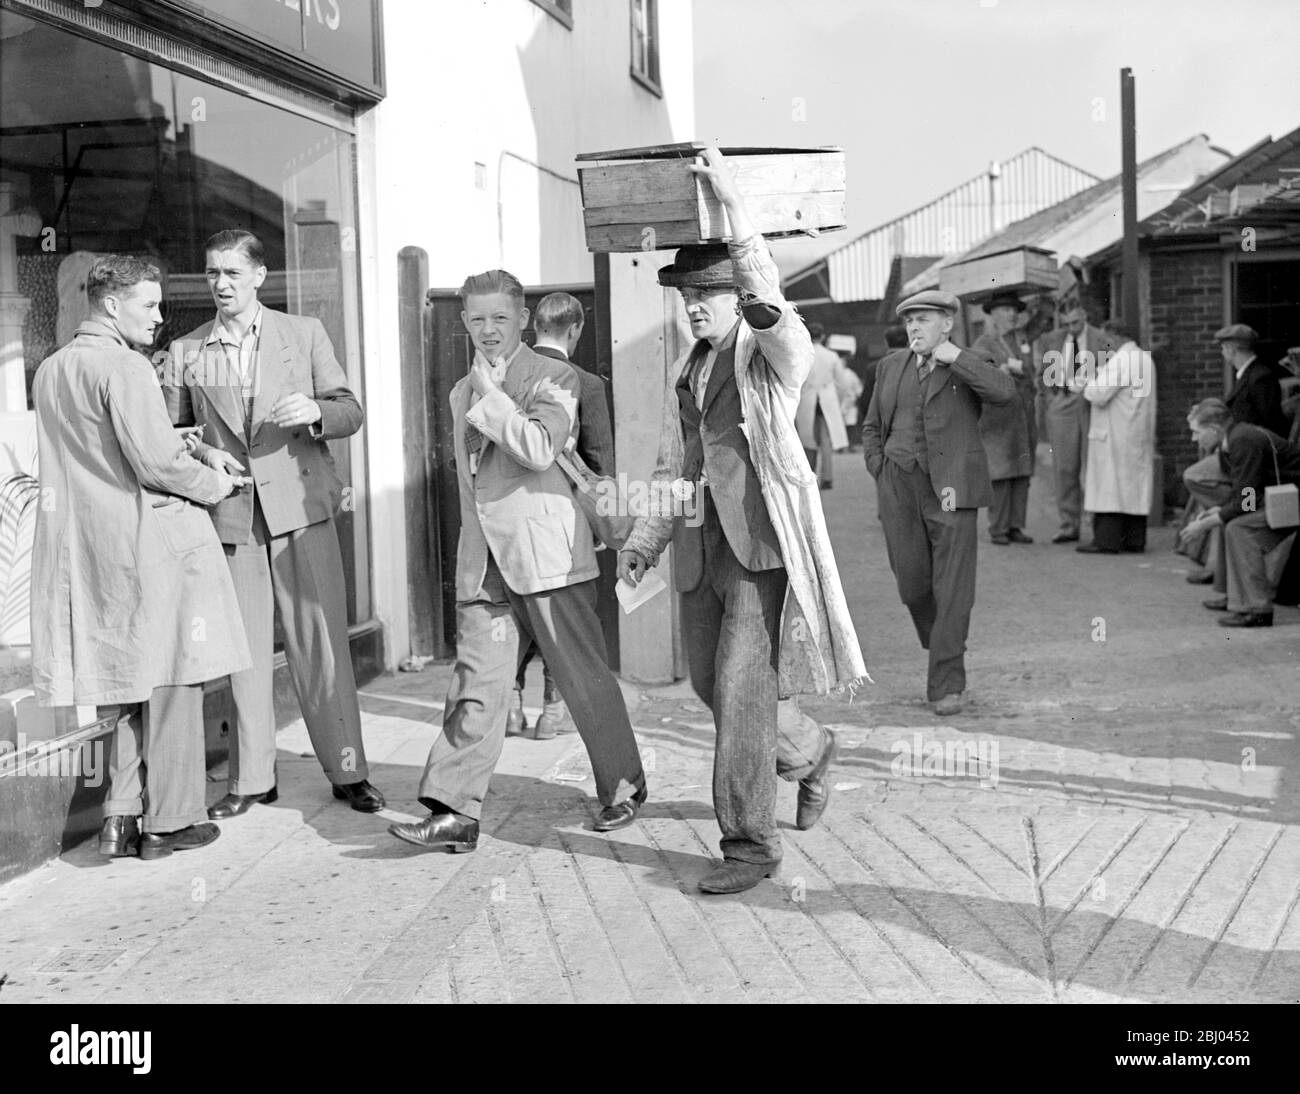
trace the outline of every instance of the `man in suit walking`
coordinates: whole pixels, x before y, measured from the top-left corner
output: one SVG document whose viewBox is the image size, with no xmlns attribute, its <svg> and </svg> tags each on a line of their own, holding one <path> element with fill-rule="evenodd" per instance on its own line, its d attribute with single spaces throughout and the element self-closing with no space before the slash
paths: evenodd
<svg viewBox="0 0 1300 1094">
<path fill-rule="evenodd" d="M 815 473 L 809 467 L 793 423 L 800 392 L 812 362 L 812 342 L 802 319 L 780 293 L 780 277 L 720 151 L 709 148 L 691 170 L 705 177 L 726 212 L 732 243 L 683 247 L 659 274 L 660 284 L 680 290 L 696 342 L 675 370 L 666 393 L 654 481 L 693 495 L 701 518 L 690 526 L 670 513 L 640 515 L 619 557 L 619 578 L 636 585 L 672 539 L 674 582 L 680 593 L 692 687 L 712 711 L 717 736 L 712 789 L 724 860 L 697 883 L 705 893 L 735 893 L 751 888 L 776 870 L 783 852 L 774 812 L 778 777 L 799 783 L 796 826 L 805 830 L 819 821 L 830 796 L 829 768 L 836 751 L 835 737 L 781 697 L 855 687 L 866 673 L 826 532 Z"/>
<path fill-rule="evenodd" d="M 431 811 L 423 821 L 389 827 L 395 837 L 433 851 L 470 851 L 476 848 L 483 802 L 504 741 L 507 712 L 517 668 L 520 632 L 535 641 L 556 679 L 590 757 L 600 806 L 594 830 L 611 832 L 632 824 L 647 796 L 645 776 L 621 690 L 607 666 L 604 636 L 595 608 L 597 565 L 592 531 L 574 500 L 569 480 L 556 462 L 575 430 L 580 379 L 569 364 L 531 351 L 520 339 L 528 318 L 522 285 L 506 271 L 494 270 L 468 278 L 461 288 L 462 318 L 476 350 L 470 371 L 451 392 L 461 525 L 457 554 L 457 661 L 447 698 L 441 734 L 431 748 L 419 788 L 419 801 Z"/>
<path fill-rule="evenodd" d="M 1044 335 L 1040 344 L 1042 368 L 1039 378 L 1045 401 L 1045 422 L 1052 453 L 1054 485 L 1060 525 L 1052 544 L 1079 542 L 1082 515 L 1083 477 L 1086 461 L 1089 408 L 1078 387 L 1071 385 L 1071 380 L 1086 369 L 1090 375 L 1102 362 L 1101 355 L 1114 347 L 1108 335 L 1090 324 L 1084 307 L 1075 306 L 1063 315 L 1061 327 Z"/>
<path fill-rule="evenodd" d="M 347 632 L 344 572 L 334 519 L 343 489 L 326 442 L 354 434 L 364 415 L 318 319 L 283 314 L 261 306 L 257 294 L 267 275 L 261 242 L 249 232 L 227 229 L 208 239 L 205 249 L 206 276 L 218 310 L 215 319 L 191 332 L 173 350 L 163 389 L 173 422 L 204 428 L 196 456 L 212 467 L 238 473 L 248 467 L 253 487 L 216 506 L 212 515 L 236 587 L 254 666 L 230 678 L 237 725 L 230 744 L 228 793 L 208 811 L 212 819 L 230 819 L 276 799 L 273 628 L 277 613 L 283 630 L 288 667 L 313 747 L 337 798 L 366 813 L 384 808 L 384 797 L 370 784 Z"/>
<path fill-rule="evenodd" d="M 613 477 L 615 473 L 614 446 L 605 382 L 598 376 L 576 365 L 573 369 L 579 380 L 577 453 L 596 475 Z M 550 293 L 539 302 L 534 317 L 535 339 L 533 349 L 539 355 L 570 364 L 581 338 L 585 319 L 582 303 L 568 292 Z M 522 638 L 518 673 L 516 679 L 516 698 L 508 719 L 507 732 L 544 740 L 572 727 L 553 675 L 543 660 L 543 711 L 530 733 L 523 709 L 522 692 L 526 682 L 527 669 L 538 648 L 531 639 Z"/>
<path fill-rule="evenodd" d="M 955 345 L 949 338 L 961 302 L 949 292 L 926 291 L 902 301 L 896 311 L 906 324 L 911 349 L 898 351 L 882 359 L 863 431 L 865 464 L 877 482 L 879 507 L 889 560 L 904 604 L 908 607 L 923 648 L 930 652 L 926 695 L 937 715 L 960 713 L 966 682 L 964 655 L 975 591 L 977 547 L 977 509 L 990 503 L 992 492 L 979 422 L 982 405 L 1007 406 L 1017 395 L 1015 381 L 986 358 Z"/>
<path fill-rule="evenodd" d="M 90 314 L 70 343 L 42 363 L 33 382 L 41 491 L 33 545 L 32 665 L 35 690 L 42 705 L 95 704 L 114 724 L 100 853 L 154 859 L 210 843 L 220 834 L 205 816 L 203 683 L 249 667 L 249 655 L 235 594 L 210 518 L 196 506 L 215 506 L 242 482 L 193 459 L 168 419 L 151 365 L 137 350 L 151 345 L 161 320 L 160 270 L 136 257 L 108 255 L 93 262 L 86 283 Z"/>
</svg>

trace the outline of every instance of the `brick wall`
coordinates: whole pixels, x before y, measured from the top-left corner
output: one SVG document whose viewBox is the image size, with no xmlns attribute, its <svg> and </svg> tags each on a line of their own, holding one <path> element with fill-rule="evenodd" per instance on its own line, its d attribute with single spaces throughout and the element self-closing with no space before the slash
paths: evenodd
<svg viewBox="0 0 1300 1094">
<path fill-rule="evenodd" d="M 1223 397 L 1223 364 L 1213 333 L 1224 325 L 1222 254 L 1217 248 L 1191 251 L 1153 250 L 1149 253 L 1151 347 L 1156 364 L 1158 401 L 1157 448 L 1164 460 L 1164 489 L 1166 506 L 1181 506 L 1187 497 L 1180 475 L 1197 456 L 1186 425 L 1186 413 L 1192 404 L 1207 397 Z"/>
</svg>

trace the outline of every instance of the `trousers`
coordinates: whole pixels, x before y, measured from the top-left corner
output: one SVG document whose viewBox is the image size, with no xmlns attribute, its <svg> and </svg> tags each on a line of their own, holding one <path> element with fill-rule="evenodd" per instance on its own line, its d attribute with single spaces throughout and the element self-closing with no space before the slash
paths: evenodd
<svg viewBox="0 0 1300 1094">
<path fill-rule="evenodd" d="M 228 790 L 242 796 L 267 792 L 275 783 L 276 730 L 273 695 L 275 621 L 279 616 L 289 672 L 316 756 L 331 783 L 346 785 L 367 779 L 369 773 L 361 731 L 360 711 L 348 639 L 343 566 L 334 520 L 319 522 L 280 536 L 270 536 L 259 505 L 255 505 L 252 544 L 224 545 L 253 661 L 251 669 L 230 676 L 237 725 L 230 742 Z"/>
<path fill-rule="evenodd" d="M 1233 612 L 1252 613 L 1271 613 L 1278 583 L 1287 560 L 1296 528 L 1274 530 L 1268 526 L 1265 513 L 1261 511 L 1243 513 L 1222 528 L 1226 563 L 1228 609 Z"/>
<path fill-rule="evenodd" d="M 780 623 L 789 578 L 783 568 L 753 571 L 740 564 L 724 534 L 705 528 L 703 576 L 695 589 L 681 594 L 690 677 L 694 691 L 712 712 L 716 735 L 713 781 L 714 805 L 721 833 L 723 859 L 760 865 L 776 865 L 783 856 L 775 815 L 777 779 L 796 780 L 806 776 L 821 756 L 826 741 L 822 727 L 800 711 L 793 699 L 780 701 L 778 679 Z M 711 509 L 706 511 L 705 521 L 716 520 Z"/>
<path fill-rule="evenodd" d="M 607 665 L 604 637 L 596 610 L 596 579 L 535 594 L 517 594 L 506 585 L 495 560 L 490 556 L 478 598 L 457 604 L 457 659 L 445 706 L 442 732 L 430 750 L 418 790 L 420 801 L 435 812 L 443 807 L 480 820 L 483 802 L 504 743 L 507 713 L 513 699 L 521 632 L 536 643 L 555 679 L 591 761 L 597 796 L 603 806 L 629 799 L 646 785 L 637 744 L 619 685 Z"/>
<path fill-rule="evenodd" d="M 1045 409 L 1045 421 L 1053 462 L 1053 476 L 1059 520 L 1059 531 L 1065 535 L 1078 536 L 1080 532 L 1083 496 L 1083 477 L 1086 462 L 1088 419 L 1088 405 L 1080 396 L 1055 394 L 1050 396 Z"/>
<path fill-rule="evenodd" d="M 1184 483 L 1193 499 L 1203 508 L 1207 509 L 1225 504 L 1231 499 L 1232 482 L 1222 469 L 1217 452 L 1213 453 L 1188 466 L 1183 475 Z M 1205 567 L 1214 574 L 1213 590 L 1221 594 L 1227 593 L 1227 568 L 1224 546 L 1222 526 L 1210 528 L 1209 541 Z"/>
<path fill-rule="evenodd" d="M 927 698 L 933 702 L 951 694 L 960 694 L 966 687 L 964 656 L 975 594 L 977 550 L 977 509 L 943 509 L 926 472 L 918 467 L 906 471 L 886 458 L 877 481 L 879 509 L 891 569 L 895 575 L 901 599 L 910 612 L 921 646 L 929 652 Z"/>
<path fill-rule="evenodd" d="M 141 828 L 147 833 L 169 833 L 207 820 L 205 805 L 205 758 L 202 684 L 156 687 L 146 702 L 97 708 L 97 717 L 115 721 L 110 741 L 108 793 L 103 810 L 104 816 L 142 816 Z"/>
<path fill-rule="evenodd" d="M 1022 477 L 994 480 L 992 484 L 993 499 L 989 512 L 989 530 L 991 535 L 998 536 L 1006 535 L 1011 530 L 1022 530 L 1027 522 L 1027 501 L 1030 482 L 1030 477 Z"/>
</svg>

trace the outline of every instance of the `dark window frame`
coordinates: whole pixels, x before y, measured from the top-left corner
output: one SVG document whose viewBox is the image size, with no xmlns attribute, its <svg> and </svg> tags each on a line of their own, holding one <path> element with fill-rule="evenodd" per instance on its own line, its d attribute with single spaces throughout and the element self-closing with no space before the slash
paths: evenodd
<svg viewBox="0 0 1300 1094">
<path fill-rule="evenodd" d="M 663 98 L 659 51 L 658 7 L 657 0 L 629 0 L 630 77 L 658 97 Z M 638 68 L 638 39 L 637 16 L 638 4 L 647 16 L 644 35 L 645 51 L 645 69 Z"/>
</svg>

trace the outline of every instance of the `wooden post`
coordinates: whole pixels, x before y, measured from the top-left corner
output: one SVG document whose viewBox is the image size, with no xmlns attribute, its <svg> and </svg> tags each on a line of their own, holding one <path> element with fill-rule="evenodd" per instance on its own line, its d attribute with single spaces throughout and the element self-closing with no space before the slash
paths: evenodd
<svg viewBox="0 0 1300 1094">
<path fill-rule="evenodd" d="M 1122 68 L 1121 73 L 1122 189 L 1123 245 L 1122 250 L 1122 312 L 1126 323 L 1147 343 L 1140 316 L 1139 269 L 1137 225 L 1137 177 L 1136 154 L 1135 97 L 1134 79 L 1131 68 Z"/>
<path fill-rule="evenodd" d="M 425 301 L 428 284 L 428 255 L 422 248 L 405 246 L 398 254 L 398 297 L 404 475 L 404 504 L 406 520 L 408 607 L 411 656 L 446 656 L 440 566 L 438 511 L 429 504 L 437 498 L 436 483 L 430 468 L 431 439 L 428 400 L 428 356 L 425 345 Z"/>
</svg>

